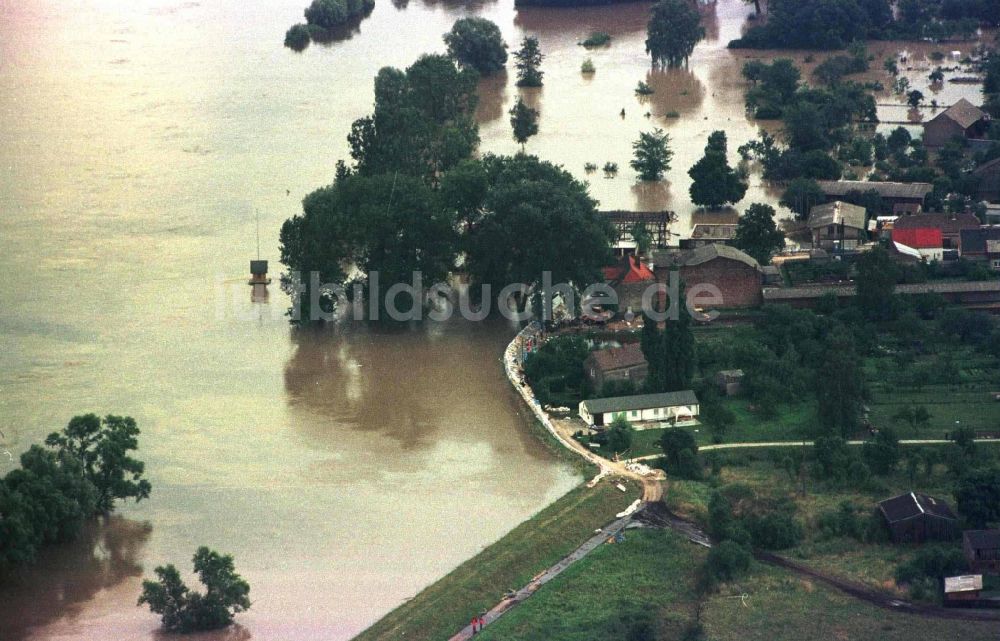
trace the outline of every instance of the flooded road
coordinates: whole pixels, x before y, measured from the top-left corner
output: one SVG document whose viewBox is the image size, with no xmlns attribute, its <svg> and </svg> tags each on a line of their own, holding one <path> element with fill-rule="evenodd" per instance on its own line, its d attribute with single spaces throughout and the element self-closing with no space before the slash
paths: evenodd
<svg viewBox="0 0 1000 641">
<path fill-rule="evenodd" d="M 236 627 L 205 639 L 345 640 L 573 486 L 578 478 L 538 443 L 497 361 L 514 329 L 505 323 L 451 323 L 389 332 L 350 327 L 294 335 L 282 315 L 288 303 L 273 285 L 269 302 L 251 305 L 246 266 L 255 253 L 254 210 L 259 210 L 263 254 L 277 277 L 277 232 L 307 192 L 331 181 L 335 160 L 346 157 L 349 124 L 371 110 L 373 76 L 385 64 L 404 68 L 423 52 L 443 51 L 441 36 L 457 18 L 472 12 L 496 21 L 512 47 L 526 34 L 538 35 L 544 54 L 545 88 L 520 92 L 506 75 L 481 83 L 481 150 L 514 153 L 507 112 L 519 92 L 541 111 L 540 132 L 526 148 L 588 180 L 603 209 L 676 209 L 682 235 L 692 223 L 687 174 L 712 130 L 726 129 L 731 153 L 758 130 L 744 115 L 739 55 L 724 49 L 753 9 L 737 0 L 721 2 L 705 16 L 708 38 L 696 48 L 689 69 L 651 73 L 643 45 L 648 3 L 581 10 L 514 10 L 512 0 L 467 3 L 382 0 L 349 39 L 295 53 L 281 46 L 286 27 L 300 20 L 306 0 L 255 3 L 155 0 L 124 3 L 108 0 L 0 0 L 0 426 L 3 448 L 16 455 L 79 412 L 134 415 L 143 430 L 140 446 L 154 490 L 150 500 L 125 509 L 69 547 L 46 550 L 40 562 L 0 587 L 0 637 L 5 641 L 148 639 L 157 637 L 158 619 L 135 605 L 142 579 L 159 563 L 174 562 L 190 577 L 190 557 L 199 544 L 234 554 L 238 570 L 251 582 L 253 606 Z M 669 131 L 675 155 L 666 183 L 640 186 L 628 166 L 633 139 L 655 125 Z M 575 43 L 597 28 L 613 35 L 611 47 L 588 52 Z M 585 174 L 583 165 L 611 161 L 622 168 L 615 180 Z M 745 202 L 777 201 L 754 176 Z M 646 100 L 632 93 L 641 79 L 657 91 Z M 578 69 L 589 56 L 598 70 L 588 79 Z M 0 475 L 13 467 L 3 456 Z"/>
</svg>

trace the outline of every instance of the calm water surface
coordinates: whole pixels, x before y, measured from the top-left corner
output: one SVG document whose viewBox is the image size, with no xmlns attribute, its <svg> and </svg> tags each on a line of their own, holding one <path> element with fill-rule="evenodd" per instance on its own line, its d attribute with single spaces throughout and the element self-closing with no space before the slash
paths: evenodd
<svg viewBox="0 0 1000 641">
<path fill-rule="evenodd" d="M 235 628 L 206 638 L 298 640 L 348 638 L 570 488 L 578 479 L 537 443 L 497 361 L 514 328 L 501 323 L 473 325 L 461 322 L 390 332 L 351 327 L 293 336 L 281 315 L 288 302 L 273 286 L 270 301 L 251 305 L 244 272 L 255 251 L 253 210 L 259 208 L 263 255 L 276 266 L 278 229 L 308 191 L 331 180 L 335 160 L 347 157 L 346 134 L 353 120 L 371 110 L 373 76 L 382 65 L 406 66 L 422 53 L 443 50 L 440 37 L 459 16 L 478 13 L 496 21 L 512 45 L 527 33 L 538 35 L 545 54 L 545 88 L 520 92 L 506 75 L 482 81 L 479 115 L 484 151 L 515 152 L 506 112 L 519 94 L 541 111 L 541 130 L 527 149 L 588 179 L 603 208 L 676 209 L 682 235 L 693 222 L 686 173 L 714 128 L 728 131 L 731 151 L 757 133 L 742 109 L 741 57 L 723 48 L 740 30 L 751 9 L 737 0 L 722 1 L 705 15 L 708 38 L 698 46 L 688 69 L 651 73 L 643 47 L 648 4 L 569 11 L 515 10 L 511 1 L 462 3 L 382 0 L 349 39 L 296 54 L 280 46 L 286 27 L 300 19 L 305 0 L 238 2 L 0 0 L 0 427 L 3 447 L 15 456 L 80 411 L 128 413 L 142 425 L 141 451 L 155 489 L 152 498 L 91 529 L 76 545 L 47 551 L 39 563 L 0 589 L 0 639 L 149 639 L 157 636 L 158 619 L 134 605 L 142 579 L 158 564 L 173 561 L 185 569 L 198 544 L 233 553 L 252 586 L 253 607 Z M 632 139 L 654 126 L 664 127 L 673 138 L 674 164 L 664 183 L 637 187 L 628 165 Z M 575 43 L 596 28 L 613 34 L 613 46 L 587 53 Z M 585 175 L 583 164 L 619 163 L 617 180 Z M 777 200 L 754 175 L 746 202 Z M 641 101 L 632 92 L 641 79 L 657 92 Z M 587 79 L 578 70 L 591 56 L 598 71 Z M 0 474 L 13 466 L 0 451 Z"/>
</svg>

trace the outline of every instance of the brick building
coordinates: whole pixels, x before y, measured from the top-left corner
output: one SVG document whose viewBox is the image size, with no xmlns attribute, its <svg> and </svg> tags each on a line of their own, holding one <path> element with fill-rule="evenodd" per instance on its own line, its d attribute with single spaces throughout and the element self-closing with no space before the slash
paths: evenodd
<svg viewBox="0 0 1000 641">
<path fill-rule="evenodd" d="M 937 229 L 941 231 L 943 249 L 956 249 L 961 250 L 961 235 L 963 230 L 979 228 L 980 220 L 973 214 L 926 213 L 910 216 L 902 216 L 893 223 L 893 239 L 895 240 L 897 232 L 914 229 Z"/>
<path fill-rule="evenodd" d="M 990 122 L 990 115 L 968 101 L 963 98 L 924 124 L 923 142 L 926 147 L 942 147 L 956 137 L 968 139 L 984 137 Z"/>
<path fill-rule="evenodd" d="M 761 296 L 763 276 L 761 268 L 757 261 L 742 251 L 727 245 L 713 243 L 695 249 L 668 253 L 664 251 L 653 256 L 656 280 L 669 286 L 670 271 L 678 270 L 680 278 L 689 292 L 700 285 L 715 286 L 721 294 L 722 302 L 712 307 L 723 308 L 736 308 L 757 307 L 761 302 Z"/>
<path fill-rule="evenodd" d="M 595 390 L 601 391 L 607 382 L 631 382 L 637 390 L 641 388 L 648 373 L 648 365 L 640 345 L 636 342 L 619 347 L 595 350 L 588 355 L 584 365 L 586 374 L 592 383 Z"/>
<path fill-rule="evenodd" d="M 978 166 L 972 171 L 972 175 L 978 179 L 977 192 L 977 199 L 992 202 L 1000 202 L 1000 158 L 996 158 Z"/>
<path fill-rule="evenodd" d="M 990 269 L 994 271 L 1000 271 L 1000 225 L 962 230 L 961 237 L 962 257 L 968 260 L 985 261 Z"/>
</svg>

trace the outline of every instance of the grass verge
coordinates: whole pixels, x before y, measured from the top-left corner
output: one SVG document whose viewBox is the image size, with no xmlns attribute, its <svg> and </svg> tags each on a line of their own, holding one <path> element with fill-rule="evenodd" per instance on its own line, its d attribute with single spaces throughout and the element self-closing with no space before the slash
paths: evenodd
<svg viewBox="0 0 1000 641">
<path fill-rule="evenodd" d="M 542 570 L 554 564 L 585 541 L 595 529 L 604 525 L 640 495 L 638 484 L 622 481 L 629 491 L 623 493 L 615 487 L 616 481 L 604 480 L 593 488 L 578 487 L 445 576 L 387 615 L 356 637 L 355 641 L 445 640 L 467 624 L 472 614 L 493 606 L 501 599 L 506 588 L 520 588 Z"/>
</svg>

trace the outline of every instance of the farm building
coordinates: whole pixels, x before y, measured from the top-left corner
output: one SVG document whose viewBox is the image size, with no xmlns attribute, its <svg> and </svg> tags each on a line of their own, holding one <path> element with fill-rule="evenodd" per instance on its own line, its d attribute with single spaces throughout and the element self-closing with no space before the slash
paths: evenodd
<svg viewBox="0 0 1000 641">
<path fill-rule="evenodd" d="M 662 248 L 668 246 L 671 235 L 669 228 L 670 223 L 674 221 L 676 217 L 673 211 L 635 211 L 613 210 L 598 213 L 609 220 L 615 229 L 615 241 L 611 244 L 619 255 L 636 252 L 636 243 L 632 236 L 632 230 L 635 224 L 642 223 L 651 236 L 653 248 Z"/>
<path fill-rule="evenodd" d="M 727 245 L 713 243 L 690 250 L 657 253 L 654 257 L 656 278 L 659 282 L 669 285 L 670 271 L 679 270 L 679 277 L 690 293 L 696 286 L 716 287 L 721 294 L 722 303 L 715 306 L 722 308 L 737 308 L 754 307 L 760 304 L 763 275 L 760 265 L 746 253 Z"/>
<path fill-rule="evenodd" d="M 618 417 L 623 417 L 637 429 L 657 426 L 662 423 L 678 426 L 695 424 L 700 411 L 699 402 L 693 390 L 585 400 L 579 404 L 579 414 L 586 424 L 593 427 L 608 426 Z"/>
<path fill-rule="evenodd" d="M 890 531 L 892 540 L 897 543 L 907 542 L 920 543 L 927 541 L 948 540 L 956 538 L 958 534 L 957 518 L 945 502 L 925 494 L 911 492 L 879 502 L 878 508 Z"/>
<path fill-rule="evenodd" d="M 962 257 L 969 260 L 986 261 L 991 269 L 995 271 L 1000 271 L 1000 226 L 992 226 L 965 230 L 961 231 Z"/>
<path fill-rule="evenodd" d="M 928 213 L 901 217 L 894 222 L 893 229 L 893 239 L 895 240 L 898 231 L 921 229 L 921 230 L 934 229 L 940 230 L 942 237 L 942 249 L 956 249 L 961 250 L 961 234 L 963 230 L 974 229 L 980 227 L 980 220 L 973 214 Z"/>
<path fill-rule="evenodd" d="M 694 225 L 690 238 L 680 240 L 680 247 L 683 249 L 691 249 L 713 243 L 717 243 L 730 244 L 735 237 L 737 224 L 727 223 L 721 224 L 709 223 L 700 223 Z"/>
<path fill-rule="evenodd" d="M 923 144 L 928 147 L 942 147 L 956 137 L 967 139 L 984 137 L 990 123 L 990 115 L 963 98 L 945 110 L 923 125 Z"/>
<path fill-rule="evenodd" d="M 930 227 L 904 227 L 899 229 L 894 228 L 891 233 L 892 241 L 917 251 L 924 260 L 931 261 L 942 261 L 944 253 L 942 232 L 940 228 Z"/>
<path fill-rule="evenodd" d="M 808 223 L 812 236 L 814 248 L 820 248 L 826 250 L 855 250 L 865 239 L 866 211 L 863 207 L 840 201 L 834 201 L 811 208 Z"/>
<path fill-rule="evenodd" d="M 978 178 L 977 195 L 977 199 L 992 202 L 996 202 L 1000 201 L 1000 158 L 996 158 L 978 166 L 972 171 L 972 175 Z"/>
<path fill-rule="evenodd" d="M 860 195 L 872 191 L 878 194 L 882 201 L 891 208 L 893 214 L 897 215 L 918 213 L 922 208 L 925 197 L 934 190 L 930 183 L 907 183 L 883 181 L 822 181 L 816 181 L 823 192 L 827 201 L 842 200 L 850 200 L 852 195 Z"/>
<path fill-rule="evenodd" d="M 963 533 L 963 550 L 970 569 L 975 572 L 994 574 L 1000 574 L 1000 530 L 968 530 Z"/>
<path fill-rule="evenodd" d="M 596 350 L 591 352 L 584 362 L 585 371 L 595 390 L 601 390 L 607 382 L 622 382 L 629 381 L 633 383 L 637 389 L 642 385 L 646 378 L 648 371 L 648 364 L 639 344 L 631 343 L 620 347 Z"/>
</svg>

